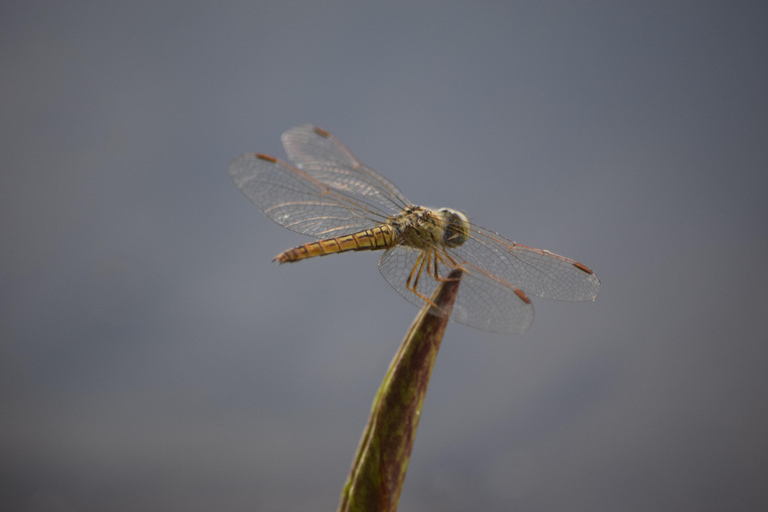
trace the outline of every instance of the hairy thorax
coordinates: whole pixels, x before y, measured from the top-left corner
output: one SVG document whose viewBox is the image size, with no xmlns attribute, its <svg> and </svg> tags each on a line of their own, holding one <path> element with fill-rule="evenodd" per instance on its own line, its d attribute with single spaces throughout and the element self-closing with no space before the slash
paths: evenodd
<svg viewBox="0 0 768 512">
<path fill-rule="evenodd" d="M 458 247 L 466 241 L 469 235 L 469 223 L 466 216 L 460 212 L 446 208 L 434 210 L 420 206 L 412 206 L 400 213 L 391 217 L 387 223 L 393 227 L 398 237 L 402 238 L 402 244 L 420 249 L 425 249 L 437 246 Z"/>
</svg>

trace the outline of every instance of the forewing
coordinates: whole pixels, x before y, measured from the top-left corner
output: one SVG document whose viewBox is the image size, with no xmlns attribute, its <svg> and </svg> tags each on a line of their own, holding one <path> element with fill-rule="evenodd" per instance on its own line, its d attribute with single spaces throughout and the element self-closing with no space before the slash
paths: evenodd
<svg viewBox="0 0 768 512">
<path fill-rule="evenodd" d="M 297 167 L 313 178 L 332 188 L 360 196 L 382 209 L 393 212 L 398 212 L 411 205 L 405 196 L 387 179 L 358 160 L 353 153 L 332 135 L 325 131 L 312 125 L 308 124 L 287 130 L 281 138 L 288 157 Z"/>
<path fill-rule="evenodd" d="M 467 264 L 460 267 L 464 272 L 451 316 L 451 320 L 476 328 L 497 333 L 521 333 L 528 329 L 533 321 L 534 315 L 533 307 L 524 295 L 520 295 L 512 285 L 497 278 L 483 269 Z M 406 284 L 415 267 L 421 250 L 406 246 L 400 245 L 386 251 L 379 261 L 379 269 L 383 276 L 395 290 L 411 303 L 420 308 L 427 304 L 424 300 L 408 288 Z M 418 282 L 417 290 L 423 297 L 432 297 L 439 283 L 424 268 Z M 438 266 L 439 276 L 446 276 L 455 266 L 449 262 L 442 261 Z"/>
<path fill-rule="evenodd" d="M 587 267 L 575 261 L 544 250 L 540 250 L 517 244 L 497 234 L 473 225 L 468 240 L 462 245 L 449 251 L 460 263 L 467 262 L 522 290 L 527 294 L 550 299 L 576 301 L 594 300 L 600 290 L 600 282 L 596 274 Z"/>
<path fill-rule="evenodd" d="M 295 232 L 320 238 L 329 238 L 372 228 L 386 220 L 390 213 L 370 201 L 370 197 L 353 190 L 347 190 L 319 180 L 281 160 L 265 155 L 251 153 L 241 155 L 232 162 L 229 168 L 229 174 L 239 189 L 270 218 L 279 224 Z"/>
</svg>

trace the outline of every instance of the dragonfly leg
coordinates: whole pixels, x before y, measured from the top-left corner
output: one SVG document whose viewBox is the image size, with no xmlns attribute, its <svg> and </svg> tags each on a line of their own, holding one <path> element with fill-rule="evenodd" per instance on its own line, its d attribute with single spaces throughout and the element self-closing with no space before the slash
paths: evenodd
<svg viewBox="0 0 768 512">
<path fill-rule="evenodd" d="M 453 268 L 463 270 L 461 271 L 468 274 L 469 272 L 465 269 L 463 265 L 459 264 L 447 251 L 445 247 L 442 247 L 442 251 L 441 260 L 446 266 L 453 266 Z M 443 259 L 443 255 L 450 263 L 449 265 Z"/>
<path fill-rule="evenodd" d="M 413 283 L 413 292 L 417 289 L 419 281 L 424 269 L 425 265 L 429 268 L 428 262 L 431 253 L 427 252 L 428 253 L 422 252 L 420 257 L 421 261 L 419 267 L 416 277 Z M 429 269 L 427 271 L 429 274 Z"/>
<path fill-rule="evenodd" d="M 458 262 L 448 253 L 445 247 L 442 247 L 442 256 L 443 256 L 456 268 L 460 268 L 460 266 Z"/>
<path fill-rule="evenodd" d="M 411 282 L 413 278 L 417 268 L 421 262 L 422 258 L 424 257 L 424 253 L 422 252 L 418 256 L 413 268 L 409 275 L 408 279 L 406 281 L 406 288 L 410 290 L 411 290 Z M 413 288 L 415 289 L 416 285 L 414 284 Z"/>
<path fill-rule="evenodd" d="M 410 274 L 406 282 L 406 288 L 420 298 L 430 305 L 437 308 L 437 306 L 431 299 L 420 293 L 417 289 L 419 280 L 422 273 L 427 263 L 427 256 L 423 251 L 418 257 Z M 413 284 L 410 283 L 413 278 Z"/>
<path fill-rule="evenodd" d="M 448 282 L 456 279 L 444 278 L 439 275 L 439 263 L 441 263 L 447 267 L 460 269 L 465 272 L 466 272 L 447 252 L 444 247 L 442 253 L 435 251 L 433 255 L 432 255 L 434 259 L 432 269 L 431 269 L 434 273 L 430 272 L 430 275 L 436 280 L 440 282 Z"/>
</svg>

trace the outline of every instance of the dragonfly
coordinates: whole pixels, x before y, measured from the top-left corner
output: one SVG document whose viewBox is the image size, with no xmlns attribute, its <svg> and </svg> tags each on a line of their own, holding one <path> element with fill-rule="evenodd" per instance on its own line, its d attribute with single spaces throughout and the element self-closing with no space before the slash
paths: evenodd
<svg viewBox="0 0 768 512">
<path fill-rule="evenodd" d="M 596 299 L 601 284 L 595 272 L 585 265 L 545 250 L 536 249 L 513 242 L 496 233 L 471 223 L 463 212 L 447 208 L 433 209 L 414 205 L 388 179 L 364 164 L 335 137 L 323 129 L 308 124 L 285 131 L 281 139 L 290 163 L 262 153 L 246 153 L 236 158 L 229 167 L 229 174 L 242 193 L 276 223 L 295 232 L 319 239 L 281 252 L 274 260 L 282 264 L 343 252 L 383 250 L 377 266 L 388 283 L 407 300 L 418 307 L 434 304 L 430 300 L 440 283 L 446 281 L 451 270 L 461 270 L 461 281 L 450 319 L 468 326 L 497 333 L 521 334 L 533 323 L 534 310 L 529 296 L 568 301 L 588 301 Z"/>
</svg>

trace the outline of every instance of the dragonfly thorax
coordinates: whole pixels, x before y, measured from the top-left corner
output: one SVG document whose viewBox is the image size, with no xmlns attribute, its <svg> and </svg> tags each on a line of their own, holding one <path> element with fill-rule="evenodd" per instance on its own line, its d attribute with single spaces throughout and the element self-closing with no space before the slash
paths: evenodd
<svg viewBox="0 0 768 512">
<path fill-rule="evenodd" d="M 468 239 L 470 227 L 467 217 L 463 213 L 447 208 L 435 210 L 419 206 L 412 206 L 388 219 L 388 224 L 394 228 L 397 237 L 401 239 L 403 244 L 417 248 L 424 249 L 438 245 L 443 245 L 451 248 L 460 246 Z"/>
</svg>

